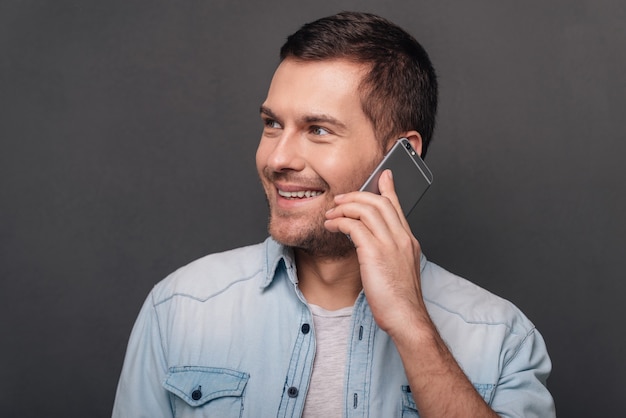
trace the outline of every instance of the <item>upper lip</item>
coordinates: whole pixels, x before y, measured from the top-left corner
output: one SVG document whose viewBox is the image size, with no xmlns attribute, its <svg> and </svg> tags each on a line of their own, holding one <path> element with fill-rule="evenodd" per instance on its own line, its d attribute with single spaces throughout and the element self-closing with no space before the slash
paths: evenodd
<svg viewBox="0 0 626 418">
<path fill-rule="evenodd" d="M 310 186 L 295 184 L 280 184 L 276 183 L 275 186 L 278 191 L 289 192 L 309 191 L 312 192 L 322 192 L 323 190 L 322 188 L 314 186 Z"/>
</svg>

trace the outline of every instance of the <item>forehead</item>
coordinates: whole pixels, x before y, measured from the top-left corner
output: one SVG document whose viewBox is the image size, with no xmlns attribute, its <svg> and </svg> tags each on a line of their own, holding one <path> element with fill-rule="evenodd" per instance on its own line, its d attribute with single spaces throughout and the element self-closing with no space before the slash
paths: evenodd
<svg viewBox="0 0 626 418">
<path fill-rule="evenodd" d="M 354 117 L 359 111 L 362 115 L 359 87 L 361 81 L 367 70 L 366 65 L 344 60 L 302 61 L 288 58 L 281 62 L 273 77 L 264 106 L 268 107 L 278 114 L 296 113 L 301 114 L 331 114 L 338 116 Z"/>
</svg>

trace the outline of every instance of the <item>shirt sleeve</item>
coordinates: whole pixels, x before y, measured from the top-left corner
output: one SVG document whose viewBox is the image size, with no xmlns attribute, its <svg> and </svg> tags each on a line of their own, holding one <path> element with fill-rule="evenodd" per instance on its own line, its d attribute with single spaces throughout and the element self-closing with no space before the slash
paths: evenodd
<svg viewBox="0 0 626 418">
<path fill-rule="evenodd" d="M 146 300 L 134 325 L 129 341 L 119 382 L 112 414 L 113 418 L 159 418 L 174 417 L 168 393 L 163 386 L 167 371 L 167 367 L 158 320 L 153 301 L 153 294 L 151 293 Z"/>
<path fill-rule="evenodd" d="M 552 397 L 547 388 L 547 379 L 551 370 L 551 363 L 544 340 L 536 329 L 532 328 L 515 349 L 509 359 L 505 360 L 503 371 L 495 391 L 491 406 L 501 417 L 523 417 L 527 418 L 536 417 L 556 417 L 554 402 Z"/>
</svg>

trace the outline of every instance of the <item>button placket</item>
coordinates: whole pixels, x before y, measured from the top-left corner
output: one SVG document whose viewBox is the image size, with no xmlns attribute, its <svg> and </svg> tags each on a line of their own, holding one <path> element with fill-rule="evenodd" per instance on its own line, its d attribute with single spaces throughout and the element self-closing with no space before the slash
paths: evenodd
<svg viewBox="0 0 626 418">
<path fill-rule="evenodd" d="M 361 293 L 355 304 L 353 313 L 352 334 L 350 343 L 346 381 L 346 399 L 349 399 L 346 410 L 348 418 L 364 417 L 368 416 L 367 399 L 371 383 L 368 378 L 371 373 L 371 361 L 373 341 L 375 336 L 376 325 L 366 300 L 363 293 Z"/>
<path fill-rule="evenodd" d="M 283 417 L 300 416 L 304 407 L 304 396 L 299 396 L 301 390 L 306 390 L 312 371 L 313 362 L 315 351 L 315 342 L 313 336 L 313 329 L 311 325 L 312 317 L 307 305 L 303 304 L 300 319 L 300 326 L 298 330 L 297 337 L 293 349 L 285 382 L 284 390 L 277 416 Z"/>
</svg>

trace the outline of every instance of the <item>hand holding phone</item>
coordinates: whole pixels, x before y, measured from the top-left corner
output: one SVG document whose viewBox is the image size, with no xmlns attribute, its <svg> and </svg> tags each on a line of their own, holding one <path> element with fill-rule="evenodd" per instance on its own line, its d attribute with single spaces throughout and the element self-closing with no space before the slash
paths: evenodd
<svg viewBox="0 0 626 418">
<path fill-rule="evenodd" d="M 433 180 L 433 175 L 419 155 L 413 148 L 407 138 L 400 138 L 386 155 L 381 162 L 359 190 L 380 194 L 378 187 L 378 181 L 380 176 L 385 169 L 390 169 L 393 174 L 395 189 L 397 195 L 405 216 L 408 216 L 431 184 Z"/>
</svg>

